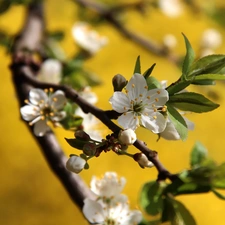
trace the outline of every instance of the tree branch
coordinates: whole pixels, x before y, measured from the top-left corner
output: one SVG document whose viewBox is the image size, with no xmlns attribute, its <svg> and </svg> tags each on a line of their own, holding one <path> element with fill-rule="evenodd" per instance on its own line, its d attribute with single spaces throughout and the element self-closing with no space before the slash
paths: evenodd
<svg viewBox="0 0 225 225">
<path fill-rule="evenodd" d="M 14 51 L 12 57 L 12 63 L 11 67 L 12 75 L 13 82 L 15 87 L 18 99 L 20 103 L 20 107 L 24 105 L 24 99 L 27 98 L 29 92 L 31 88 L 33 88 L 31 83 L 28 82 L 20 75 L 25 71 L 31 70 L 32 60 L 32 55 L 31 55 L 25 51 L 31 52 L 40 50 L 41 43 L 44 31 L 44 25 L 43 6 L 40 1 L 34 2 L 28 7 L 28 11 L 24 27 L 21 32 L 18 36 L 14 44 Z M 47 133 L 44 137 L 37 137 L 33 135 L 39 145 L 46 160 L 50 167 L 57 176 L 62 183 L 69 194 L 71 198 L 78 207 L 82 210 L 83 204 L 83 200 L 88 197 L 89 198 L 93 198 L 93 194 L 79 176 L 68 171 L 65 167 L 66 162 L 67 158 L 63 152 L 53 132 L 52 131 Z M 22 64 L 20 61 L 22 57 L 24 61 Z M 29 126 L 31 133 L 33 134 L 32 128 Z"/>
<path fill-rule="evenodd" d="M 104 19 L 110 24 L 122 35 L 150 52 L 158 56 L 164 57 L 171 62 L 177 65 L 181 64 L 180 63 L 180 57 L 168 51 L 167 47 L 158 44 L 153 41 L 149 38 L 147 39 L 139 35 L 125 27 L 117 18 L 117 15 L 118 11 L 115 11 L 116 7 L 116 6 L 109 9 L 103 4 L 92 1 L 84 0 L 72 0 L 81 6 L 93 11 L 97 13 L 100 17 Z M 138 4 L 144 4 L 144 1 Z M 120 10 L 121 11 L 121 7 L 118 6 Z M 135 3 L 134 5 L 131 5 L 134 7 Z"/>
</svg>

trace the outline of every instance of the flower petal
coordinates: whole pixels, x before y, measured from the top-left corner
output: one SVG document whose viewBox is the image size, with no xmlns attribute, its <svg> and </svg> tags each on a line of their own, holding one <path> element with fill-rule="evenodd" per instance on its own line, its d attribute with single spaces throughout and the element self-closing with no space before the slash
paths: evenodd
<svg viewBox="0 0 225 225">
<path fill-rule="evenodd" d="M 20 110 L 21 114 L 23 119 L 27 121 L 30 121 L 34 119 L 38 116 L 39 116 L 39 108 L 35 106 L 27 105 L 26 105 L 20 108 Z"/>
<path fill-rule="evenodd" d="M 130 107 L 130 103 L 129 99 L 127 95 L 121 92 L 114 92 L 113 96 L 111 97 L 109 101 L 112 105 L 112 108 L 117 112 L 122 113 L 127 111 Z"/>
<path fill-rule="evenodd" d="M 127 85 L 126 88 L 128 92 L 128 97 L 129 95 L 130 100 L 135 100 L 133 99 L 138 98 L 143 95 L 143 96 L 145 95 L 147 91 L 146 86 L 147 88 L 147 83 L 143 75 L 136 73 L 135 73 L 130 80 Z"/>
<path fill-rule="evenodd" d="M 160 113 L 157 112 L 151 115 L 153 117 L 146 116 L 142 114 L 141 117 L 141 122 L 143 126 L 150 130 L 154 133 L 160 133 L 165 129 L 166 125 L 166 120 L 164 116 Z"/>
<path fill-rule="evenodd" d="M 144 101 L 144 103 L 151 104 L 151 105 L 154 104 L 157 106 L 161 106 L 165 105 L 165 104 L 168 100 L 169 99 L 168 92 L 164 89 L 151 89 L 153 90 L 150 90 L 146 93 L 146 97 Z"/>
<path fill-rule="evenodd" d="M 103 223 L 105 219 L 103 215 L 104 215 L 103 209 L 101 205 L 97 202 L 87 198 L 84 201 L 84 205 L 82 210 L 84 215 L 90 223 Z"/>
<path fill-rule="evenodd" d="M 43 103 L 48 101 L 48 97 L 47 95 L 42 89 L 34 88 L 35 89 L 31 89 L 29 93 L 29 99 L 32 104 L 36 105 L 40 105 L 41 102 L 44 101 L 42 104 L 43 104 Z"/>
<path fill-rule="evenodd" d="M 166 126 L 166 127 L 163 132 L 160 133 L 160 137 L 161 137 L 167 140 L 179 140 L 180 138 L 180 136 L 175 128 L 175 127 L 172 122 L 168 120 Z"/>
<path fill-rule="evenodd" d="M 34 124 L 34 130 L 33 130 L 35 135 L 40 137 L 45 135 L 46 132 L 50 130 L 50 129 L 46 123 L 46 121 L 44 120 L 40 120 Z"/>
<path fill-rule="evenodd" d="M 62 109 L 67 101 L 66 96 L 65 98 L 65 93 L 62 91 L 61 90 L 57 90 L 56 92 L 51 95 L 50 100 L 52 108 L 56 109 L 57 110 Z"/>
<path fill-rule="evenodd" d="M 122 114 L 118 119 L 118 123 L 125 129 L 129 129 L 129 128 L 133 130 L 137 129 L 137 128 L 139 125 L 139 120 L 138 116 L 136 116 L 132 113 L 134 112 L 127 112 L 126 114 Z"/>
</svg>

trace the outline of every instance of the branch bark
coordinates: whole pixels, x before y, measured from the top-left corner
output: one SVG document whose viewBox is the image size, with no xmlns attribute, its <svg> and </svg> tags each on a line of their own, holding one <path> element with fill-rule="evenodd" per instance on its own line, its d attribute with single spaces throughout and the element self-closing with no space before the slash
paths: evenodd
<svg viewBox="0 0 225 225">
<path fill-rule="evenodd" d="M 11 63 L 12 78 L 20 105 L 20 107 L 24 105 L 24 99 L 26 99 L 31 88 L 33 88 L 32 83 L 26 81 L 21 75 L 23 72 L 31 70 L 32 60 L 32 52 L 37 51 L 40 49 L 45 27 L 44 24 L 44 19 L 43 6 L 40 1 L 34 2 L 28 7 L 28 9 L 24 27 L 17 37 L 14 46 L 14 50 L 12 56 L 12 65 Z M 81 210 L 83 206 L 83 200 L 88 197 L 89 199 L 94 197 L 92 193 L 86 185 L 79 175 L 74 174 L 68 171 L 65 166 L 67 159 L 56 138 L 53 132 L 49 132 L 43 137 L 37 137 L 33 135 L 32 127 L 28 126 L 33 136 L 36 140 L 41 149 L 44 156 L 48 164 L 52 170 L 62 183 L 73 201 Z M 21 64 L 21 57 L 24 60 Z M 30 74 L 34 77 L 34 72 Z"/>
</svg>

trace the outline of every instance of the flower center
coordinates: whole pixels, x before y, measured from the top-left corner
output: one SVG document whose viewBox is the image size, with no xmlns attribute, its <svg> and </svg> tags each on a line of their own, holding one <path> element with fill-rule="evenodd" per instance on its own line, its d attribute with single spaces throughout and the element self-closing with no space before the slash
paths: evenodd
<svg viewBox="0 0 225 225">
<path fill-rule="evenodd" d="M 142 112 L 144 108 L 142 102 L 137 103 L 137 102 L 133 104 L 133 111 L 137 113 L 141 113 Z"/>
<path fill-rule="evenodd" d="M 104 225 L 115 225 L 116 223 L 114 219 L 108 218 L 107 218 L 104 223 Z"/>
</svg>

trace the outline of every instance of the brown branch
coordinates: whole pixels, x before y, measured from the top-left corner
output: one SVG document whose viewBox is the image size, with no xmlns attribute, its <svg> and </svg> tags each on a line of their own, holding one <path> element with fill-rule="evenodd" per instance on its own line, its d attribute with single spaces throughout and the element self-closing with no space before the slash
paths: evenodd
<svg viewBox="0 0 225 225">
<path fill-rule="evenodd" d="M 64 91 L 67 97 L 80 106 L 82 110 L 86 113 L 91 113 L 103 123 L 111 130 L 116 133 L 118 133 L 121 128 L 111 121 L 111 118 L 108 117 L 109 113 L 109 111 L 104 111 L 93 105 L 87 102 L 86 100 L 79 96 L 79 95 L 76 91 L 69 87 L 64 85 L 51 84 L 38 81 L 32 74 L 32 72 L 29 67 L 23 66 L 25 67 L 21 68 L 20 73 L 21 79 L 35 87 L 41 88 L 43 89 L 48 88 L 52 88 L 55 90 L 60 90 Z M 148 148 L 145 143 L 139 140 L 137 140 L 134 144 L 134 146 L 147 156 L 150 161 L 153 162 L 156 167 L 158 171 L 158 180 L 164 180 L 168 177 L 172 182 L 176 176 L 172 174 L 163 166 L 158 157 L 158 156 L 157 152 Z"/>
<path fill-rule="evenodd" d="M 34 51 L 38 51 L 40 47 L 44 31 L 44 27 L 43 6 L 40 1 L 36 1 L 38 2 L 34 2 L 29 6 L 24 28 L 18 36 L 15 42 L 11 68 L 12 74 L 12 78 L 16 91 L 18 99 L 20 103 L 20 107 L 24 105 L 24 99 L 27 98 L 29 92 L 31 88 L 33 88 L 31 83 L 27 82 L 21 75 L 22 71 L 27 71 L 31 68 L 30 64 L 32 61 L 31 55 L 27 54 L 28 53 L 23 51 L 26 50 L 30 52 Z M 33 135 L 39 145 L 46 160 L 50 167 L 57 176 L 62 183 L 69 194 L 71 198 L 78 207 L 82 210 L 83 204 L 83 200 L 88 197 L 89 198 L 93 198 L 93 195 L 89 189 L 78 175 L 72 173 L 67 170 L 65 166 L 67 158 L 63 152 L 53 132 L 52 131 L 47 133 L 44 137 L 37 137 Z M 18 62 L 22 58 L 25 60 L 24 63 Z M 29 127 L 32 134 L 33 134 L 32 128 Z"/>
<path fill-rule="evenodd" d="M 117 19 L 117 15 L 118 11 L 113 10 L 117 7 L 115 6 L 111 8 L 113 9 L 108 9 L 104 4 L 86 0 L 72 0 L 77 3 L 81 6 L 93 11 L 97 13 L 100 17 L 104 19 L 115 28 L 122 35 L 150 52 L 158 56 L 164 57 L 174 64 L 179 65 L 180 63 L 180 57 L 179 57 L 167 50 L 169 49 L 163 45 L 160 45 L 156 43 L 148 38 L 148 39 L 136 34 L 138 32 L 134 32 L 127 28 Z"/>
</svg>

